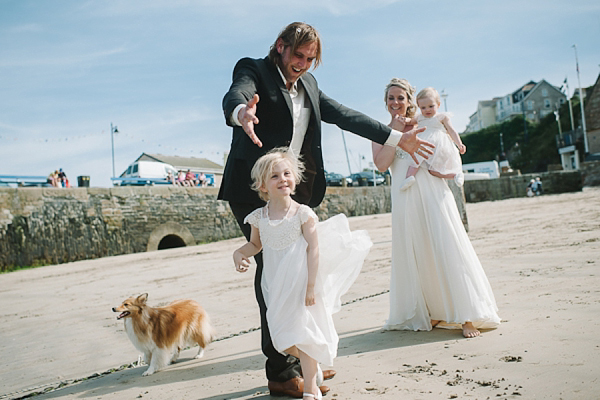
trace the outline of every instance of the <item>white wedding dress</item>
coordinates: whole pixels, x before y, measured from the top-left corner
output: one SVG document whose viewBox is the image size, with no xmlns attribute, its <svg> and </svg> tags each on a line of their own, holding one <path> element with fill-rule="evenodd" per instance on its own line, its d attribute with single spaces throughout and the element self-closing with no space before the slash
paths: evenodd
<svg viewBox="0 0 600 400">
<path fill-rule="evenodd" d="M 318 220 L 316 214 L 307 206 L 301 205 L 295 215 L 279 220 L 269 220 L 267 207 L 257 209 L 246 217 L 245 222 L 258 227 L 263 248 L 263 270 L 261 282 L 262 290 L 267 309 L 266 315 L 273 345 L 281 354 L 290 347 L 295 346 L 323 365 L 331 366 L 336 355 L 339 340 L 331 315 L 341 309 L 340 297 L 349 289 L 359 274 L 372 243 L 366 231 L 350 231 L 347 218 L 342 213 L 317 224 L 319 248 L 319 265 L 315 289 L 316 305 L 305 307 L 305 298 L 308 278 L 307 259 L 307 244 L 300 227 L 310 218 Z"/>
<path fill-rule="evenodd" d="M 438 327 L 460 328 L 464 322 L 471 321 L 476 328 L 490 329 L 499 325 L 496 302 L 489 282 L 465 230 L 452 193 L 445 180 L 432 176 L 424 166 L 418 169 L 414 184 L 410 190 L 403 191 L 399 189 L 413 158 L 398 148 L 391 166 L 392 184 L 392 266 L 390 292 L 390 313 L 383 329 L 394 330 L 432 330 L 431 320 L 442 320 Z"/>
</svg>

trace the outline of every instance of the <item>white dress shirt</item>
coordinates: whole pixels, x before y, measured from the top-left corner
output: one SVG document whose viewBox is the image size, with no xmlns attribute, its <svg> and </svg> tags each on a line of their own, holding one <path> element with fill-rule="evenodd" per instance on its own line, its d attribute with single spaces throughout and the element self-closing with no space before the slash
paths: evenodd
<svg viewBox="0 0 600 400">
<path fill-rule="evenodd" d="M 298 85 L 296 80 L 289 91 L 293 107 L 293 130 L 290 148 L 294 154 L 299 155 L 310 119 L 311 111 L 310 105 L 303 87 Z M 393 129 L 385 143 L 385 145 L 396 147 L 399 143 L 402 133 Z M 239 104 L 234 110 L 231 117 L 232 122 L 237 126 L 241 126 L 238 117 L 239 112 L 246 104 Z M 288 82 L 278 66 L 277 65 L 277 69 L 283 81 Z"/>
</svg>

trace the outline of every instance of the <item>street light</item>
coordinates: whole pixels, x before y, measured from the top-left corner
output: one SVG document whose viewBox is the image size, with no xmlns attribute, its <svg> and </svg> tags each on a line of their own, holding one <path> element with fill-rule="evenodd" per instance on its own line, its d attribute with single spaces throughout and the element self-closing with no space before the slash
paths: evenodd
<svg viewBox="0 0 600 400">
<path fill-rule="evenodd" d="M 584 145 L 585 154 L 588 155 L 589 153 L 588 143 L 587 139 L 586 124 L 584 109 L 584 99 L 581 85 L 579 67 L 578 62 L 577 49 L 576 45 L 571 46 L 574 48 L 576 61 L 576 68 L 579 87 L 580 106 L 581 112 L 582 125 Z"/>
<path fill-rule="evenodd" d="M 444 108 L 445 112 L 447 112 L 446 99 L 448 96 L 449 95 L 445 93 L 445 89 L 442 89 L 441 96 L 443 98 L 444 104 Z"/>
<path fill-rule="evenodd" d="M 115 168 L 114 149 L 114 133 L 118 133 L 119 132 L 116 126 L 113 127 L 112 121 L 111 123 L 111 138 L 112 158 L 112 176 L 114 179 L 115 175 Z"/>
</svg>

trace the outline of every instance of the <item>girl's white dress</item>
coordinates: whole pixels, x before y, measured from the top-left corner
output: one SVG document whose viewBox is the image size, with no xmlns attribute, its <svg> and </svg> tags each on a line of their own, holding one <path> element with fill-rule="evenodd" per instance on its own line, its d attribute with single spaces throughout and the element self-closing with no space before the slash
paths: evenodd
<svg viewBox="0 0 600 400">
<path fill-rule="evenodd" d="M 317 224 L 319 248 L 319 265 L 315 289 L 316 305 L 305 307 L 305 297 L 308 278 L 307 255 L 307 243 L 301 231 L 301 225 L 311 218 L 318 221 L 316 214 L 306 205 L 301 205 L 295 215 L 279 220 L 269 220 L 267 206 L 254 211 L 245 218 L 245 223 L 249 223 L 259 229 L 263 250 L 263 270 L 261 284 L 264 298 L 267 308 L 267 319 L 273 345 L 281 353 L 294 345 L 320 363 L 331 366 L 337 354 L 338 336 L 333 323 L 332 314 L 340 310 L 341 306 L 340 298 L 353 284 L 372 245 L 371 241 L 366 231 L 357 231 L 351 232 L 345 215 L 340 214 Z"/>
<path fill-rule="evenodd" d="M 478 328 L 495 328 L 500 322 L 494 295 L 484 270 L 465 230 L 453 195 L 445 180 L 433 176 L 423 167 L 418 169 L 411 190 L 401 191 L 400 186 L 412 161 L 411 156 L 397 148 L 395 158 L 391 165 L 392 185 L 391 191 L 392 203 L 392 264 L 390 294 L 390 314 L 384 328 L 392 330 L 432 330 L 431 319 L 445 321 L 437 327 L 460 328 L 462 323 L 470 321 Z"/>
<path fill-rule="evenodd" d="M 420 114 L 417 118 L 418 127 L 426 127 L 425 131 L 419 134 L 420 138 L 435 144 L 434 154 L 429 156 L 429 158 L 422 161 L 428 166 L 428 169 L 436 171 L 442 174 L 458 174 L 462 173 L 462 163 L 459 151 L 449 135 L 441 121 L 445 115 L 450 115 L 447 113 L 437 113 L 434 117 L 428 118 Z"/>
</svg>

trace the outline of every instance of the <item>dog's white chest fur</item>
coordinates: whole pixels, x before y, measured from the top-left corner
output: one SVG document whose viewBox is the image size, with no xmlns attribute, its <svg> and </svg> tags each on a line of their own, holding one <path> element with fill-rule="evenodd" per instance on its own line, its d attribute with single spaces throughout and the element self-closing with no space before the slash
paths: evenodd
<svg viewBox="0 0 600 400">
<path fill-rule="evenodd" d="M 141 352 L 145 353 L 152 350 L 152 345 L 151 341 L 144 341 L 143 338 L 139 338 L 135 332 L 133 325 L 133 321 L 128 317 L 124 322 L 125 330 L 130 340 L 137 350 L 141 351 Z"/>
</svg>

